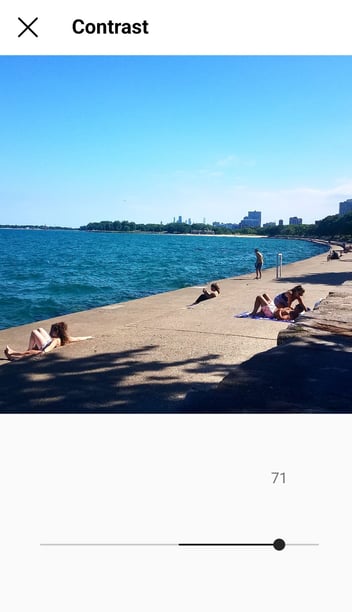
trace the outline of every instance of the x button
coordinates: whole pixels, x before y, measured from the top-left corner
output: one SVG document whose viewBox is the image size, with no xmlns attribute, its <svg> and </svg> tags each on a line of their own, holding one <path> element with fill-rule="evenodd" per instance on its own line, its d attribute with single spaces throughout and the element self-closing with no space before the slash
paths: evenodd
<svg viewBox="0 0 352 612">
<path fill-rule="evenodd" d="M 18 36 L 19 37 L 21 37 L 26 31 L 30 31 L 35 37 L 39 37 L 38 36 L 34 30 L 30 27 L 38 20 L 38 17 L 33 20 L 30 24 L 24 23 L 26 22 L 19 17 L 18 18 L 18 19 L 25 27 Z"/>
</svg>

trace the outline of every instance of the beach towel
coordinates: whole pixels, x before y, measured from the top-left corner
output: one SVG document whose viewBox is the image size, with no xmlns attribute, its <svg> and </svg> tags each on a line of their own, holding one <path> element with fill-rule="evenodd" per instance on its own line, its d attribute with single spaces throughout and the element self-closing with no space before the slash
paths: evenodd
<svg viewBox="0 0 352 612">
<path fill-rule="evenodd" d="M 257 315 L 251 317 L 249 312 L 244 312 L 239 314 L 235 314 L 234 317 L 239 318 L 247 318 L 263 320 L 270 321 L 276 321 L 276 322 L 289 324 L 294 323 L 294 321 L 288 320 L 283 320 L 274 318 L 265 317 Z"/>
</svg>

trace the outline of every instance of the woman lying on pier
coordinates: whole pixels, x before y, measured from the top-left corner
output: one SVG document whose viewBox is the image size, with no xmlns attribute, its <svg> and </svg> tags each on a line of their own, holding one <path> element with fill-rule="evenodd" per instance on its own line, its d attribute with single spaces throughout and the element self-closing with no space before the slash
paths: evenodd
<svg viewBox="0 0 352 612">
<path fill-rule="evenodd" d="M 306 309 L 303 305 L 299 303 L 293 309 L 291 306 L 285 307 L 277 307 L 275 303 L 267 294 L 263 294 L 262 296 L 258 295 L 255 300 L 252 312 L 247 315 L 251 317 L 258 316 L 269 318 L 274 318 L 280 320 L 294 320 Z"/>
<path fill-rule="evenodd" d="M 210 286 L 210 291 L 209 291 L 205 288 L 204 288 L 202 293 L 192 305 L 192 306 L 197 304 L 205 300 L 217 297 L 220 293 L 220 288 L 218 284 L 213 282 Z"/>
<path fill-rule="evenodd" d="M 306 312 L 307 309 L 303 303 L 302 298 L 305 292 L 305 291 L 301 285 L 297 285 L 291 289 L 276 296 L 273 301 L 277 308 L 284 308 L 291 307 L 293 302 L 297 301 L 303 308 Z"/>
<path fill-rule="evenodd" d="M 65 322 L 59 322 L 52 325 L 49 333 L 43 328 L 33 329 L 30 335 L 28 349 L 22 352 L 16 351 L 7 346 L 4 352 L 8 360 L 13 361 L 43 353 L 47 353 L 58 347 L 62 346 L 66 344 L 92 338 L 92 336 L 73 337 L 68 334 L 67 325 Z"/>
</svg>

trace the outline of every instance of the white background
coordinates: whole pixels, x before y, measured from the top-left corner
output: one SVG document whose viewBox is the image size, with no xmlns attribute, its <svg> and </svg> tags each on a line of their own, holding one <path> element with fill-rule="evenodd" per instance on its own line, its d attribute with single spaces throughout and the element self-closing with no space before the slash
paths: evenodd
<svg viewBox="0 0 352 612">
<path fill-rule="evenodd" d="M 0 609 L 6 612 L 149 611 L 157 612 L 260 611 L 280 612 L 351 611 L 349 552 L 351 548 L 351 415 L 0 415 Z M 349 2 L 280 2 L 276 1 L 216 2 L 87 2 L 54 3 L 25 1 L 1 8 L 0 54 L 349 54 L 351 50 Z M 89 21 L 149 21 L 150 36 L 74 36 L 70 27 L 73 19 L 81 17 Z M 47 543 L 104 544 L 162 544 L 184 542 L 269 542 L 281 537 L 289 544 L 320 544 L 316 546 L 288 546 L 280 553 L 271 548 L 183 548 L 175 546 L 42 546 Z M 28 34 L 18 39 L 20 16 L 29 22 L 38 15 L 38 39 Z M 272 471 L 285 472 L 287 483 L 272 484 Z"/>
<path fill-rule="evenodd" d="M 203 612 L 218 610 L 309 612 L 313 610 L 351 611 L 349 551 L 352 545 L 351 527 L 352 504 L 350 492 L 351 415 L 2 415 L 0 440 L 1 488 L 0 524 L 1 528 L 0 607 L 7 612 L 29 610 L 57 612 L 136 610 Z M 168 544 L 183 542 L 271 542 L 282 537 L 288 546 L 280 552 L 270 548 L 187 548 L 171 546 L 42 546 L 46 544 Z M 273 484 L 272 472 L 285 472 L 286 482 Z M 316 546 L 297 546 L 293 544 L 320 544 Z"/>
<path fill-rule="evenodd" d="M 135 0 L 107 1 L 78 0 L 55 2 L 44 0 L 16 0 L 1 7 L 0 34 L 0 54 L 191 54 L 351 54 L 350 1 L 346 0 L 298 0 L 291 2 L 284 0 L 217 0 L 213 3 L 199 0 L 179 0 L 175 2 L 156 0 Z M 150 25 L 150 35 L 116 36 L 75 35 L 72 30 L 72 21 L 80 17 L 89 22 L 104 22 L 110 20 L 118 22 L 140 22 L 146 19 Z M 20 15 L 28 24 L 36 17 L 40 18 L 33 28 L 40 35 L 36 38 L 28 32 L 17 38 L 23 28 L 18 19 Z"/>
</svg>

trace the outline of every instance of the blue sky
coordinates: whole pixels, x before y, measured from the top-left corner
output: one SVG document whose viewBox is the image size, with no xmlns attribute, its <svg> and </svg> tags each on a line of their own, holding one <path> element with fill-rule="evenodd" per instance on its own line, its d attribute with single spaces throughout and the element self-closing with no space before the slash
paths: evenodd
<svg viewBox="0 0 352 612">
<path fill-rule="evenodd" d="M 1 56 L 0 61 L 0 180 L 1 224 L 39 224 L 77 226 L 96 220 L 129 220 L 139 222 L 169 222 L 181 215 L 195 222 L 208 221 L 239 222 L 249 210 L 261 210 L 263 223 L 297 215 L 308 223 L 338 212 L 338 202 L 352 197 L 352 57 L 228 56 L 12 57 Z"/>
</svg>

